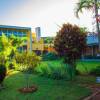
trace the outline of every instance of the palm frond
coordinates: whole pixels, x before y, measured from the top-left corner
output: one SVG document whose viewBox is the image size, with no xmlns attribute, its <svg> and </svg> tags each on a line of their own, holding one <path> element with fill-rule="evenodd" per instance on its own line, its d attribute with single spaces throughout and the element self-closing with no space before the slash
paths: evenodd
<svg viewBox="0 0 100 100">
<path fill-rule="evenodd" d="M 94 1 L 92 0 L 79 0 L 79 1 L 76 5 L 75 11 L 75 15 L 78 19 L 79 17 L 79 12 L 81 12 L 82 14 L 83 10 L 84 9 L 91 10 L 92 9 L 94 5 Z"/>
</svg>

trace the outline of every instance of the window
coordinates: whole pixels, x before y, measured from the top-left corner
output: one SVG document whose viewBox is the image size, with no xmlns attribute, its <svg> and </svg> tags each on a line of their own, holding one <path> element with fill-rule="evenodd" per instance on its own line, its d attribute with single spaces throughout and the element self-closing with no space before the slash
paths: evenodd
<svg viewBox="0 0 100 100">
<path fill-rule="evenodd" d="M 0 31 L 0 36 L 2 36 L 2 31 Z"/>
</svg>

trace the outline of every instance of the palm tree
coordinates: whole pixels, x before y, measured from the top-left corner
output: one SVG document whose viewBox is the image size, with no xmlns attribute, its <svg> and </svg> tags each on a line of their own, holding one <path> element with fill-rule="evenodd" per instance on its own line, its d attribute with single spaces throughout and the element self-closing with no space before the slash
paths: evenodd
<svg viewBox="0 0 100 100">
<path fill-rule="evenodd" d="M 76 17 L 79 17 L 79 12 L 81 12 L 82 14 L 83 10 L 83 9 L 90 10 L 93 8 L 94 4 L 94 0 L 79 0 L 79 2 L 78 2 L 76 7 L 75 10 Z"/>
<path fill-rule="evenodd" d="M 94 0 L 79 0 L 79 3 L 78 1 L 77 6 L 75 10 L 76 17 L 79 17 L 79 13 L 80 11 L 82 14 L 83 10 L 83 9 L 90 10 L 92 10 L 94 6 L 95 11 L 96 25 L 96 27 L 98 35 L 98 39 L 99 43 L 98 41 L 99 45 L 99 52 L 100 50 L 100 36 L 99 23 L 97 19 L 98 19 L 98 9 L 100 6 L 100 1 Z"/>
</svg>

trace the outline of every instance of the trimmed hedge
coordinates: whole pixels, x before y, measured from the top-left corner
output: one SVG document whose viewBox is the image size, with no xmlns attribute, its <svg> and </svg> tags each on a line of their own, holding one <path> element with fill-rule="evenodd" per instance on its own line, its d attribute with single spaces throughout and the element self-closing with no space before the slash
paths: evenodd
<svg viewBox="0 0 100 100">
<path fill-rule="evenodd" d="M 94 56 L 88 55 L 90 56 L 85 56 L 84 59 L 100 59 L 100 56 Z"/>
<path fill-rule="evenodd" d="M 59 59 L 59 58 L 57 54 L 53 52 L 49 52 L 47 53 L 42 55 L 42 60 L 46 61 Z"/>
</svg>

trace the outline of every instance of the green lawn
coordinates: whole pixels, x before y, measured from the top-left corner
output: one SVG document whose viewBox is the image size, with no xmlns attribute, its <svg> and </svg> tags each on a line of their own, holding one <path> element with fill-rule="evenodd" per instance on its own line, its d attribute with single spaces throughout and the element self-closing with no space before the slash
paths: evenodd
<svg viewBox="0 0 100 100">
<path fill-rule="evenodd" d="M 30 75 L 30 82 L 31 86 L 33 84 L 37 86 L 38 86 L 38 91 L 34 93 L 28 94 L 22 94 L 18 92 L 18 89 L 22 87 L 26 86 L 26 84 L 25 75 L 24 75 L 20 72 L 16 72 L 14 71 L 11 75 L 7 76 L 4 82 L 5 88 L 5 89 L 0 91 L 0 100 L 82 100 L 80 99 L 90 94 L 90 90 L 84 87 L 83 84 L 90 84 L 95 83 L 95 77 L 85 76 L 80 77 L 80 76 L 76 78 L 76 80 L 72 82 L 65 80 L 55 80 L 51 78 L 43 77 L 36 75 Z M 87 73 L 85 72 L 89 71 L 97 66 L 99 66 L 100 64 L 100 62 L 78 62 L 77 67 L 78 70 L 82 73 Z M 39 71 L 40 69 L 38 68 L 45 67 L 49 70 L 48 67 L 53 66 L 54 68 L 58 68 L 58 67 L 62 68 L 62 65 L 64 69 L 64 66 L 59 59 L 59 61 L 55 60 L 56 61 L 47 61 L 41 62 L 41 63 L 37 68 Z M 63 68 L 62 71 L 63 73 Z"/>
<path fill-rule="evenodd" d="M 92 79 L 92 81 L 95 79 L 89 78 L 89 80 L 81 77 L 81 78 L 79 77 L 77 81 L 69 82 L 71 81 L 59 80 L 55 80 L 43 77 L 42 77 L 35 75 L 30 75 L 30 84 L 34 84 L 34 85 L 38 86 L 38 91 L 34 93 L 28 94 L 22 94 L 18 92 L 18 89 L 25 86 L 26 85 L 25 82 L 26 82 L 25 77 L 21 72 L 18 72 L 14 73 L 7 77 L 6 78 L 4 82 L 5 87 L 6 87 L 5 89 L 0 91 L 0 100 L 79 100 L 85 96 L 88 96 L 86 95 L 90 94 L 90 90 L 82 86 L 83 83 L 86 82 L 91 82 Z"/>
</svg>

